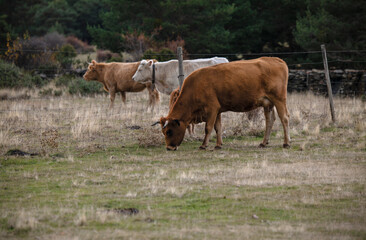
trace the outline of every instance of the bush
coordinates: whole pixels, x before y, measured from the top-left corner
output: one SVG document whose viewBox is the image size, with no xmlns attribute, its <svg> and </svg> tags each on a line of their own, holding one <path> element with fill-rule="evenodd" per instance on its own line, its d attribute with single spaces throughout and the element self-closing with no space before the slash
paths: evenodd
<svg viewBox="0 0 366 240">
<path fill-rule="evenodd" d="M 61 64 L 62 68 L 66 69 L 70 69 L 73 62 L 73 60 L 77 55 L 75 48 L 71 45 L 69 44 L 65 44 L 60 48 L 58 52 L 56 52 L 55 56 L 58 62 Z"/>
<path fill-rule="evenodd" d="M 0 88 L 4 88 L 9 87 L 9 88 L 16 87 L 18 84 L 18 79 L 20 79 L 21 72 L 20 69 L 13 64 L 7 62 L 2 60 L 0 60 L 0 70 L 1 74 L 0 81 Z"/>
<path fill-rule="evenodd" d="M 34 71 L 35 73 L 47 75 L 45 76 L 49 77 L 53 77 L 54 75 L 54 74 L 58 73 L 58 69 L 59 67 L 57 63 L 53 61 L 39 66 Z"/>
<path fill-rule="evenodd" d="M 49 33 L 45 35 L 44 34 L 43 41 L 45 42 L 47 49 L 52 50 L 56 50 L 60 48 L 64 45 L 66 44 L 66 40 L 64 36 L 63 35 L 58 33 L 59 32 L 51 32 L 53 33 Z"/>
<path fill-rule="evenodd" d="M 105 62 L 111 58 L 112 58 L 112 52 L 108 50 L 97 50 L 97 61 L 100 62 Z"/>
<path fill-rule="evenodd" d="M 145 51 L 143 57 L 141 58 L 146 59 L 154 59 L 158 60 L 158 52 L 153 51 L 152 49 L 149 49 Z"/>
<path fill-rule="evenodd" d="M 54 90 L 54 96 L 58 97 L 62 95 L 62 90 Z"/>
<path fill-rule="evenodd" d="M 69 86 L 69 93 L 72 94 L 79 94 L 85 96 L 85 95 L 96 94 L 100 94 L 104 92 L 100 83 L 96 82 L 90 82 L 86 81 L 81 78 L 77 78 L 72 80 Z"/>
<path fill-rule="evenodd" d="M 108 62 L 123 62 L 123 57 L 119 56 L 113 56 L 108 60 L 106 61 Z"/>
<path fill-rule="evenodd" d="M 94 50 L 93 46 L 91 46 L 74 36 L 69 36 L 66 38 L 66 42 L 74 47 L 77 52 L 80 53 L 89 53 L 94 51 Z"/>
<path fill-rule="evenodd" d="M 19 56 L 14 62 L 17 66 L 22 67 L 29 70 L 33 69 L 37 69 L 45 65 L 51 64 L 56 65 L 56 61 L 53 57 L 53 53 L 49 51 L 45 51 L 47 48 L 47 44 L 43 38 L 37 37 L 31 37 L 33 38 L 26 39 L 21 41 L 22 49 L 20 49 Z"/>
<path fill-rule="evenodd" d="M 97 61 L 100 62 L 111 62 L 115 61 L 116 62 L 122 62 L 123 58 L 119 53 L 114 53 L 108 50 L 97 50 Z"/>
<path fill-rule="evenodd" d="M 0 74 L 1 72 L 0 81 L 0 88 L 21 88 L 25 87 L 29 88 L 36 87 L 40 87 L 46 84 L 47 80 L 42 79 L 40 76 L 36 75 L 32 75 L 26 72 L 25 72 L 18 67 L 13 64 L 14 63 L 9 63 L 3 60 L 0 60 Z"/>
<path fill-rule="evenodd" d="M 46 89 L 44 89 L 39 92 L 39 95 L 44 97 L 48 96 L 52 96 L 53 90 L 50 88 Z"/>
<path fill-rule="evenodd" d="M 47 35 L 43 37 L 31 37 L 26 33 L 22 39 L 18 38 L 12 40 L 9 34 L 7 40 L 7 50 L 2 58 L 6 60 L 11 61 L 20 67 L 30 70 L 37 70 L 45 65 L 51 65 L 55 66 L 58 64 L 54 58 L 54 52 L 48 50 L 54 50 L 58 48 L 58 44 L 63 43 L 59 38 L 64 37 L 58 34 L 56 39 L 55 35 Z"/>
<path fill-rule="evenodd" d="M 362 102 L 366 102 L 366 94 L 365 94 L 361 96 L 361 98 Z"/>
<path fill-rule="evenodd" d="M 167 48 L 164 48 L 160 50 L 159 55 L 160 53 L 160 58 L 156 60 L 161 61 L 167 61 L 172 59 L 176 59 L 176 57 L 175 53 L 171 50 Z"/>
<path fill-rule="evenodd" d="M 31 88 L 35 87 L 39 88 L 43 86 L 49 82 L 45 79 L 43 79 L 38 75 L 24 74 L 23 79 L 22 81 L 21 79 L 20 85 L 17 87 L 26 87 Z"/>
<path fill-rule="evenodd" d="M 63 75 L 59 77 L 58 77 L 55 82 L 55 84 L 57 87 L 64 86 L 69 86 L 69 85 L 72 81 L 74 78 L 74 76 L 72 75 Z"/>
<path fill-rule="evenodd" d="M 163 48 L 158 52 L 153 51 L 155 50 L 149 49 L 146 51 L 145 52 L 143 56 L 143 59 L 155 59 L 159 61 L 167 61 L 176 58 L 173 51 L 167 48 Z"/>
</svg>

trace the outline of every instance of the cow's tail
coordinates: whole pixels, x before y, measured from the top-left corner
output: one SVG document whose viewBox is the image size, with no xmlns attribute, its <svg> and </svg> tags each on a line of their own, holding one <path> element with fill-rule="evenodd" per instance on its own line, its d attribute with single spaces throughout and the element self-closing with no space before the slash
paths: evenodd
<svg viewBox="0 0 366 240">
<path fill-rule="evenodd" d="M 155 100 L 154 104 L 157 104 L 160 100 L 160 95 L 156 88 L 155 88 L 153 92 L 154 96 L 154 100 Z"/>
<path fill-rule="evenodd" d="M 153 106 L 157 104 L 160 100 L 160 95 L 156 88 L 153 89 L 155 90 L 150 90 L 150 87 L 149 89 L 149 97 L 150 101 L 149 102 L 150 106 Z"/>
</svg>

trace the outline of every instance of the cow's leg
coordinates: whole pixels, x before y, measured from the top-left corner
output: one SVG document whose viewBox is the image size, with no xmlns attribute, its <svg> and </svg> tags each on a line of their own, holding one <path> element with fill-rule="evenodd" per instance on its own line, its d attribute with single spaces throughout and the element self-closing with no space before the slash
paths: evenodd
<svg viewBox="0 0 366 240">
<path fill-rule="evenodd" d="M 266 128 L 263 141 L 259 146 L 260 147 L 264 147 L 267 145 L 268 145 L 270 135 L 275 119 L 275 117 L 273 105 L 269 106 L 265 106 L 264 109 L 265 118 L 266 124 Z"/>
<path fill-rule="evenodd" d="M 115 93 L 115 88 L 111 88 L 109 89 L 110 97 L 110 102 L 111 100 L 110 105 L 110 109 L 113 108 L 115 97 L 116 91 Z"/>
<path fill-rule="evenodd" d="M 208 144 L 211 133 L 213 128 L 216 121 L 217 115 L 217 111 L 213 112 L 207 117 L 207 121 L 205 127 L 205 135 L 204 140 L 202 144 L 199 148 L 202 149 L 206 149 Z"/>
<path fill-rule="evenodd" d="M 276 110 L 277 108 L 278 115 L 280 119 L 284 129 L 284 142 L 283 147 L 285 148 L 289 148 L 290 146 L 289 126 L 289 115 L 286 104 L 286 100 L 282 101 L 275 102 Z"/>
<path fill-rule="evenodd" d="M 192 136 L 192 128 L 193 124 L 189 124 L 187 128 L 189 135 Z"/>
<path fill-rule="evenodd" d="M 122 91 L 121 94 L 121 98 L 123 103 L 126 104 L 126 92 Z"/>
<path fill-rule="evenodd" d="M 221 118 L 221 114 L 218 114 L 215 122 L 214 126 L 216 133 L 217 136 L 217 140 L 216 144 L 215 149 L 221 149 L 222 145 L 222 131 Z"/>
</svg>

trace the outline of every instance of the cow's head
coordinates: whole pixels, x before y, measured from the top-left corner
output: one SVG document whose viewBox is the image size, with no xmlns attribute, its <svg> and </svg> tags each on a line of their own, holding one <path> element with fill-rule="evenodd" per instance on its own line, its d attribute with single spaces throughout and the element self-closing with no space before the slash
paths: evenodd
<svg viewBox="0 0 366 240">
<path fill-rule="evenodd" d="M 99 75 L 98 70 L 97 62 L 94 60 L 93 59 L 91 63 L 90 63 L 86 72 L 83 76 L 83 77 L 86 81 L 97 80 Z"/>
<path fill-rule="evenodd" d="M 162 128 L 162 131 L 165 137 L 166 146 L 167 150 L 176 150 L 183 140 L 185 133 L 186 128 L 185 123 L 176 119 L 170 119 L 163 117 L 160 120 L 160 124 Z"/>
<path fill-rule="evenodd" d="M 152 81 L 152 66 L 154 62 L 154 60 L 142 60 L 137 70 L 133 76 L 132 79 L 137 82 L 142 83 L 147 83 L 148 81 Z"/>
</svg>

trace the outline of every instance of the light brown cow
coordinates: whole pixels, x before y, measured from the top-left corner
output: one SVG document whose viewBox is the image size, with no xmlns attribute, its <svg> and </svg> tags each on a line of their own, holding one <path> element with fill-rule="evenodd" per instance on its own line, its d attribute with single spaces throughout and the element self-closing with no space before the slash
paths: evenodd
<svg viewBox="0 0 366 240">
<path fill-rule="evenodd" d="M 115 62 L 109 63 L 98 63 L 93 60 L 89 65 L 86 73 L 84 74 L 83 78 L 88 81 L 94 80 L 99 82 L 103 84 L 106 91 L 109 92 L 111 101 L 110 108 L 112 108 L 114 103 L 115 95 L 117 92 L 121 92 L 122 98 L 123 103 L 126 103 L 126 92 L 140 92 L 146 88 L 149 92 L 149 105 L 153 107 L 159 100 L 159 92 L 155 89 L 151 91 L 151 83 L 142 84 L 136 82 L 132 80 L 132 77 L 135 73 L 140 63 L 141 62 L 127 63 L 119 63 Z"/>
<path fill-rule="evenodd" d="M 217 135 L 216 149 L 220 149 L 222 145 L 221 113 L 226 111 L 243 112 L 250 111 L 259 107 L 263 107 L 266 121 L 266 128 L 263 141 L 260 145 L 261 148 L 268 144 L 270 134 L 275 118 L 273 106 L 275 106 L 284 129 L 284 142 L 283 147 L 288 148 L 290 143 L 289 128 L 289 115 L 286 104 L 287 94 L 288 72 L 288 68 L 285 62 L 279 58 L 271 57 L 263 57 L 257 59 L 231 62 L 204 68 L 195 71 L 186 78 L 183 84 L 182 89 L 173 107 L 167 117 L 161 117 L 160 122 L 168 150 L 176 150 L 184 138 L 185 130 L 190 123 L 206 122 L 205 129 L 205 137 L 200 149 L 206 149 L 212 129 L 215 128 Z"/>
</svg>

